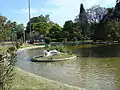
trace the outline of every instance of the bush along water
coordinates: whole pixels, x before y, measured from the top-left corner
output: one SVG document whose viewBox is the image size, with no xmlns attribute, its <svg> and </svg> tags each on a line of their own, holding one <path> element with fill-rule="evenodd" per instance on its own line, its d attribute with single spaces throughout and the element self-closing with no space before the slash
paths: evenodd
<svg viewBox="0 0 120 90">
<path fill-rule="evenodd" d="M 45 47 L 45 49 L 49 51 L 52 50 L 56 50 L 60 52 L 65 53 L 72 54 L 72 51 L 67 50 L 64 46 L 52 46 L 48 47 Z"/>
</svg>

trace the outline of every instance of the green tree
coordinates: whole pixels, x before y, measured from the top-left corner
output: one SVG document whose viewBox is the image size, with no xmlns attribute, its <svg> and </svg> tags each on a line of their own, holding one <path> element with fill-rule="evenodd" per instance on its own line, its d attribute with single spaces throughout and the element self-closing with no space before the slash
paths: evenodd
<svg viewBox="0 0 120 90">
<path fill-rule="evenodd" d="M 16 29 L 17 39 L 19 39 L 23 37 L 23 31 L 25 28 L 23 24 L 18 24 L 16 27 Z"/>
<path fill-rule="evenodd" d="M 91 8 L 87 9 L 87 16 L 90 23 L 93 22 L 91 23 L 95 22 L 93 23 L 99 23 L 100 21 L 103 17 L 105 15 L 108 13 L 108 10 L 105 8 L 98 6 L 100 5 L 96 5 Z"/>
<path fill-rule="evenodd" d="M 56 39 L 60 39 L 61 38 L 61 34 L 60 34 L 62 31 L 62 26 L 61 28 L 58 24 L 54 24 L 50 30 L 49 31 L 49 36 L 52 38 Z"/>
<path fill-rule="evenodd" d="M 110 21 L 106 23 L 106 27 L 105 27 L 107 35 L 109 41 L 120 41 L 120 25 L 119 27 L 120 23 L 120 22 L 116 21 Z"/>
<path fill-rule="evenodd" d="M 97 28 L 97 26 L 100 21 L 104 16 L 105 15 L 107 14 L 108 10 L 105 8 L 98 6 L 100 5 L 96 5 L 88 9 L 87 10 L 87 15 L 90 26 L 90 33 L 91 35 L 89 36 L 92 36 Z"/>
<path fill-rule="evenodd" d="M 80 26 L 78 26 L 81 33 L 81 37 L 82 35 L 81 39 L 83 40 L 88 38 L 89 36 L 89 26 L 87 14 L 84 8 L 83 4 L 81 4 L 80 7 L 80 12 L 78 16 L 76 17 L 75 22 L 80 24 L 76 24 L 78 25 Z"/>
<path fill-rule="evenodd" d="M 73 21 L 72 20 L 66 21 L 63 27 L 62 35 L 65 35 L 62 37 L 67 38 L 70 40 L 74 40 L 75 38 L 79 40 L 81 39 L 82 35 L 81 34 L 82 30 L 80 26 L 80 23 L 78 22 L 73 23 Z"/>
<path fill-rule="evenodd" d="M 73 34 L 74 40 L 76 37 L 77 40 L 81 40 L 82 36 L 83 37 L 81 32 L 82 32 L 81 26 L 80 26 L 79 22 L 75 22 L 73 26 Z"/>
<path fill-rule="evenodd" d="M 49 32 L 49 24 L 45 22 L 40 22 L 38 23 L 33 23 L 32 26 L 32 30 L 38 31 L 40 35 L 45 35 L 46 36 Z"/>
<path fill-rule="evenodd" d="M 73 31 L 73 25 L 74 25 L 72 20 L 68 20 L 70 21 L 66 21 L 63 27 L 64 37 L 65 38 L 72 39 L 74 37 L 72 37 L 74 29 Z"/>
<path fill-rule="evenodd" d="M 120 21 L 120 1 L 118 0 L 117 1 L 117 2 L 115 6 L 114 13 L 114 18 L 116 21 Z"/>
<path fill-rule="evenodd" d="M 0 49 L 0 90 L 10 90 L 11 83 L 13 79 L 14 75 L 13 70 L 15 65 L 16 51 L 15 47 L 10 47 L 6 50 L 4 46 L 2 47 L 4 48 Z M 12 25 L 10 20 L 8 21 L 7 22 L 7 18 L 3 16 L 0 16 L 0 39 L 1 41 L 5 41 L 9 39 L 9 34 L 11 33 L 9 33 L 11 30 L 11 26 L 12 28 L 11 24 Z"/>
<path fill-rule="evenodd" d="M 106 41 L 107 39 L 107 35 L 105 27 L 106 27 L 106 23 L 102 21 L 100 21 L 97 25 L 96 23 L 95 30 L 95 31 L 93 35 L 92 34 L 92 39 L 93 41 L 100 40 Z"/>
<path fill-rule="evenodd" d="M 23 24 L 17 24 L 17 22 L 13 22 L 9 20 L 6 22 L 6 23 L 9 28 L 6 29 L 8 29 L 9 37 L 10 37 L 12 41 L 18 39 L 22 38 L 23 36 L 23 32 L 24 28 L 25 28 Z"/>
<path fill-rule="evenodd" d="M 50 20 L 49 15 L 44 15 L 46 16 L 41 15 L 40 16 L 31 18 L 29 22 L 27 23 L 26 32 L 29 33 L 30 31 L 29 26 L 30 28 L 30 22 L 31 24 L 31 31 L 39 31 L 40 33 L 41 34 L 46 35 L 48 33 L 49 25 Z"/>
<path fill-rule="evenodd" d="M 107 8 L 107 12 L 108 11 L 106 15 L 103 16 L 103 17 L 98 24 L 98 25 L 95 26 L 97 27 L 93 36 L 93 40 L 98 40 L 111 41 L 115 41 L 115 40 L 119 41 L 119 34 L 120 30 L 119 26 L 120 22 L 120 4 L 119 0 L 118 0 L 115 6 L 115 8 Z"/>
<path fill-rule="evenodd" d="M 0 16 L 0 40 L 3 41 L 9 40 L 9 31 L 7 30 L 11 30 L 10 29 L 9 25 L 5 22 L 7 22 L 7 18 L 3 16 Z"/>
</svg>

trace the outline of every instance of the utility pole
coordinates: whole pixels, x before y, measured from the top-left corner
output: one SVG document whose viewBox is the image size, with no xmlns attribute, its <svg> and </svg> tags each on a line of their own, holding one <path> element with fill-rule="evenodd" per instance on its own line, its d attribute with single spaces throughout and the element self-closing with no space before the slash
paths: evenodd
<svg viewBox="0 0 120 90">
<path fill-rule="evenodd" d="M 31 11 L 30 7 L 31 9 L 31 4 L 30 0 L 28 0 L 28 4 L 29 16 L 29 23 L 30 27 L 29 25 L 30 33 L 30 42 L 31 40 L 31 19 L 30 21 L 31 17 L 31 13 L 30 9 Z"/>
<path fill-rule="evenodd" d="M 24 38 L 24 43 L 26 43 L 25 35 L 25 31 L 26 29 L 23 30 Z"/>
</svg>

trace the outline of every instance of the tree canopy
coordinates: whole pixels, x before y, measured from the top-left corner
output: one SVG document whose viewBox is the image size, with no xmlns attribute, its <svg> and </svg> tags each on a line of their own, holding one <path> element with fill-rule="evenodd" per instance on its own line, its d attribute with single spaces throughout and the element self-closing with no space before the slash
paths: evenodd
<svg viewBox="0 0 120 90">
<path fill-rule="evenodd" d="M 62 29 L 59 25 L 51 21 L 50 20 L 49 15 L 44 15 L 46 16 L 41 15 L 36 17 L 31 18 L 29 22 L 27 23 L 26 32 L 29 33 L 30 29 L 29 30 L 30 24 L 31 22 L 31 31 L 34 32 L 32 31 L 37 32 L 37 34 L 38 40 L 41 35 L 42 35 L 46 37 L 48 36 L 52 38 L 58 38 L 59 35 L 60 37 L 59 33 Z M 35 34 L 34 36 L 32 32 L 32 36 L 36 37 Z"/>
<path fill-rule="evenodd" d="M 19 39 L 23 37 L 24 24 L 23 26 L 23 24 L 17 24 L 14 20 L 13 23 L 10 19 L 9 21 L 5 16 L 0 16 L 0 40 L 6 41 L 7 40 L 13 40 L 13 38 L 16 39 L 14 38 Z"/>
<path fill-rule="evenodd" d="M 120 2 L 117 1 L 117 2 L 114 8 L 107 8 L 108 11 L 107 14 L 105 14 L 96 27 L 95 32 L 93 36 L 94 41 L 95 40 L 99 40 L 112 41 L 119 41 L 120 35 L 120 26 L 119 28 L 120 20 Z"/>
</svg>

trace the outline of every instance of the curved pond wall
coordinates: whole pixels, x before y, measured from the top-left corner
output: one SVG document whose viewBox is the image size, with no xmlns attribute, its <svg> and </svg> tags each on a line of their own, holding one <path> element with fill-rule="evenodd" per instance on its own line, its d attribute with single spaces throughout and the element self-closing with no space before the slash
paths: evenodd
<svg viewBox="0 0 120 90">
<path fill-rule="evenodd" d="M 42 54 L 42 48 L 36 49 L 26 50 L 22 50 L 18 52 L 18 56 L 17 58 L 18 62 L 17 63 L 18 67 L 19 67 L 24 70 L 44 77 L 50 79 L 54 80 L 67 84 L 74 86 L 81 87 L 79 88 L 84 88 L 88 90 L 120 90 L 120 68 L 120 64 L 119 66 L 120 60 L 120 45 L 115 45 L 111 46 L 102 46 L 94 47 L 90 46 L 89 48 L 81 48 L 81 46 L 73 46 L 65 47 L 71 50 L 79 56 L 76 60 L 72 60 L 61 62 L 50 62 L 46 63 L 42 62 L 38 63 L 39 62 L 31 62 L 30 59 L 34 56 L 38 54 Z"/>
</svg>

